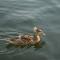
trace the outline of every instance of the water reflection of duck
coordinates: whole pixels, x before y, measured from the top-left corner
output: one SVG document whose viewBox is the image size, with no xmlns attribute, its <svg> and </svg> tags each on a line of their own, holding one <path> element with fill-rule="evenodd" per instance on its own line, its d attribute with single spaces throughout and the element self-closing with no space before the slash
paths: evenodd
<svg viewBox="0 0 60 60">
<path fill-rule="evenodd" d="M 30 34 L 24 35 L 20 35 L 16 37 L 12 38 L 10 38 L 9 40 L 5 40 L 10 44 L 17 45 L 27 45 L 31 44 L 29 45 L 39 43 L 41 40 L 42 33 L 44 36 L 45 34 L 40 28 L 34 27 L 33 32 L 34 30 L 34 35 L 28 35 Z"/>
</svg>

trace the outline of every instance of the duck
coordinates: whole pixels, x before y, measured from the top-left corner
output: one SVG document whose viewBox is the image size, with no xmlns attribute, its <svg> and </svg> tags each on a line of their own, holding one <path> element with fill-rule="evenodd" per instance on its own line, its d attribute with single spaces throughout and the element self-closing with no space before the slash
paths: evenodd
<svg viewBox="0 0 60 60">
<path fill-rule="evenodd" d="M 33 29 L 34 35 L 27 34 L 23 35 L 19 35 L 15 37 L 10 38 L 7 40 L 6 40 L 8 44 L 12 44 L 17 46 L 17 45 L 21 46 L 24 45 L 33 45 L 39 43 L 41 40 L 42 35 L 46 35 L 45 34 L 41 28 L 35 26 Z"/>
</svg>

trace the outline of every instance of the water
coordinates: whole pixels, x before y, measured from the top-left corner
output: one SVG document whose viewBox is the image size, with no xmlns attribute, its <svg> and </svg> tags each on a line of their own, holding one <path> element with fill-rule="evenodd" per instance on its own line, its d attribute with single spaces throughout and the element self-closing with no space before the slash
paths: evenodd
<svg viewBox="0 0 60 60">
<path fill-rule="evenodd" d="M 0 0 L 0 60 L 41 60 L 39 59 L 44 60 L 60 60 L 60 39 L 59 41 L 60 37 L 60 0 Z M 43 38 L 43 42 L 44 40 L 48 46 L 49 47 L 45 47 L 45 46 L 41 48 L 37 49 L 39 48 L 34 48 L 32 47 L 28 48 L 24 48 L 20 49 L 22 48 L 17 48 L 13 47 L 8 49 L 7 50 L 5 42 L 6 38 L 10 37 L 11 36 L 15 36 L 23 32 L 24 33 L 31 33 L 32 35 L 32 28 L 35 26 L 41 26 L 44 30 L 46 32 L 46 36 Z"/>
</svg>

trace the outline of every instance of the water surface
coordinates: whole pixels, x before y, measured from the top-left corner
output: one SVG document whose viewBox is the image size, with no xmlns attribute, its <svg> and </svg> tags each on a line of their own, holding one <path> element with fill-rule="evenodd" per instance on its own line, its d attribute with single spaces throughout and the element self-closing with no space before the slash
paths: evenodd
<svg viewBox="0 0 60 60">
<path fill-rule="evenodd" d="M 60 0 L 0 0 L 0 60 L 41 60 L 39 59 L 44 60 L 60 60 Z M 6 48 L 5 40 L 7 40 L 5 39 L 11 36 L 15 36 L 23 32 L 24 33 L 31 33 L 32 35 L 32 28 L 35 26 L 41 26 L 44 30 L 46 32 L 46 36 L 45 37 L 44 36 L 42 40 L 46 42 L 48 46 L 47 49 L 45 46 L 40 49 L 41 48 L 37 49 L 33 48 L 34 47 L 26 48 L 22 48 L 24 49 L 18 48 L 13 47 L 9 49 Z"/>
</svg>

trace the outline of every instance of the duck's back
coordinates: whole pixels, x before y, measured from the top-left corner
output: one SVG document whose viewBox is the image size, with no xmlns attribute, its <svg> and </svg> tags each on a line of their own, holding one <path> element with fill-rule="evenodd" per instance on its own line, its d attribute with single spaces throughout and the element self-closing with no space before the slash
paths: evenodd
<svg viewBox="0 0 60 60">
<path fill-rule="evenodd" d="M 18 45 L 22 45 L 31 44 L 33 41 L 33 36 L 28 35 L 24 35 L 22 36 L 18 36 L 10 40 L 15 44 Z"/>
<path fill-rule="evenodd" d="M 31 44 L 33 40 L 33 36 L 27 35 L 23 35 L 25 36 L 21 36 L 21 40 L 23 44 Z"/>
</svg>

